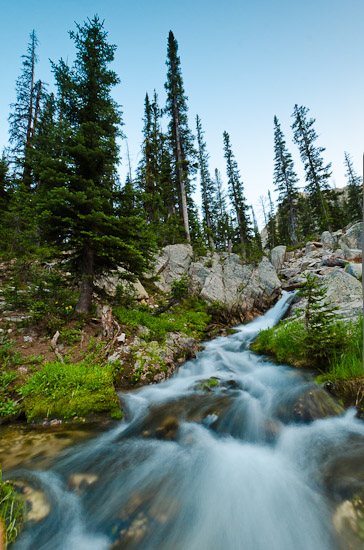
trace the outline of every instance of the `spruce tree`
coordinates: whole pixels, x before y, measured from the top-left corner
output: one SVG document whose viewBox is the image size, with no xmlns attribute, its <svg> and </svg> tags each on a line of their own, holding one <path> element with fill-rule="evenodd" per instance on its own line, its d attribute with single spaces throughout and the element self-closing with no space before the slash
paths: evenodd
<svg viewBox="0 0 364 550">
<path fill-rule="evenodd" d="M 193 189 L 191 180 L 191 176 L 195 171 L 194 159 L 195 153 L 193 146 L 193 137 L 188 127 L 187 112 L 187 98 L 185 95 L 178 51 L 178 44 L 171 30 L 168 38 L 167 59 L 166 64 L 168 69 L 167 74 L 167 79 L 165 86 L 167 93 L 167 99 L 165 112 L 168 114 L 170 119 L 168 136 L 173 160 L 173 174 L 179 193 L 178 200 L 180 212 L 183 222 L 185 238 L 188 242 L 191 242 L 191 233 L 190 229 L 189 216 L 195 209 L 192 198 L 192 193 Z"/>
<path fill-rule="evenodd" d="M 35 130 L 41 97 L 42 85 L 41 81 L 35 81 L 35 67 L 38 60 L 36 52 L 38 40 L 34 29 L 30 34 L 30 39 L 27 48 L 27 52 L 23 56 L 22 71 L 16 82 L 16 102 L 10 105 L 12 110 L 9 116 L 9 141 L 11 145 L 10 151 L 11 159 L 16 174 L 22 177 L 23 182 L 29 190 L 31 186 L 31 182 L 29 160 L 29 151 L 32 145 L 32 140 Z"/>
<path fill-rule="evenodd" d="M 251 204 L 251 210 L 253 222 L 254 240 L 255 253 L 255 257 L 261 256 L 263 251 L 262 241 L 258 225 L 253 206 Z"/>
<path fill-rule="evenodd" d="M 274 118 L 274 150 L 275 154 L 274 165 L 274 182 L 276 189 L 279 193 L 278 198 L 278 210 L 281 228 L 281 233 L 286 233 L 289 237 L 288 243 L 294 245 L 298 244 L 296 230 L 297 224 L 296 205 L 298 193 L 296 186 L 298 179 L 294 169 L 294 165 L 292 157 L 287 148 L 283 133 L 276 115 Z M 287 209 L 289 213 L 288 220 L 288 227 L 286 230 L 286 217 L 285 213 Z"/>
<path fill-rule="evenodd" d="M 224 146 L 224 155 L 226 159 L 229 197 L 234 207 L 236 217 L 237 227 L 241 248 L 242 255 L 245 259 L 248 254 L 252 235 L 251 232 L 250 221 L 248 215 L 248 208 L 244 194 L 243 184 L 240 179 L 240 175 L 237 163 L 233 154 L 229 135 L 225 130 L 223 134 Z"/>
<path fill-rule="evenodd" d="M 270 249 L 274 248 L 277 244 L 277 229 L 276 218 L 274 210 L 274 205 L 271 196 L 270 190 L 268 190 L 268 198 L 269 208 L 267 224 L 267 232 L 268 236 L 267 243 Z"/>
<path fill-rule="evenodd" d="M 209 156 L 206 150 L 206 144 L 203 138 L 204 131 L 203 133 L 200 117 L 197 114 L 196 119 L 196 126 L 198 149 L 198 161 L 200 177 L 202 203 L 203 219 L 209 245 L 212 250 L 216 247 L 214 241 L 216 233 L 216 228 L 217 208 L 215 194 L 215 188 L 210 176 L 208 164 Z"/>
<path fill-rule="evenodd" d="M 296 104 L 292 116 L 294 119 L 292 126 L 294 133 L 294 141 L 298 146 L 306 175 L 306 184 L 305 189 L 308 194 L 317 226 L 317 230 L 327 230 L 332 231 L 332 226 L 330 213 L 328 205 L 324 195 L 324 191 L 329 189 L 328 179 L 331 177 L 331 163 L 325 165 L 322 155 L 326 148 L 316 146 L 315 143 L 318 137 L 314 128 L 315 119 L 307 119 L 308 108 Z"/>
<path fill-rule="evenodd" d="M 145 230 L 145 225 L 142 219 L 135 216 L 125 216 L 117 212 L 118 189 L 116 172 L 119 150 L 116 140 L 121 134 L 121 111 L 111 97 L 111 90 L 119 81 L 118 76 L 108 67 L 114 58 L 115 46 L 108 44 L 104 24 L 96 16 L 69 33 L 76 45 L 76 61 L 71 69 L 62 61 L 52 65 L 59 91 L 58 131 L 61 144 L 61 157 L 46 158 L 40 176 L 42 182 L 40 195 L 45 237 L 71 252 L 74 267 L 80 278 L 80 297 L 76 308 L 77 312 L 90 312 L 95 276 L 121 265 L 132 273 L 139 273 L 144 270 L 152 254 L 152 247 Z M 53 170 L 56 164 L 59 170 Z"/>
<path fill-rule="evenodd" d="M 309 273 L 304 276 L 304 285 L 299 291 L 298 295 L 307 301 L 303 310 L 306 335 L 305 344 L 309 350 L 311 355 L 316 361 L 327 356 L 327 349 L 338 343 L 338 338 L 335 329 L 336 312 L 339 307 L 334 305 L 327 299 L 327 287 L 316 278 L 318 277 Z"/>
<path fill-rule="evenodd" d="M 150 102 L 148 93 L 146 94 L 145 103 L 143 135 L 142 158 L 139 164 L 137 176 L 137 180 L 139 187 L 143 194 L 143 202 L 148 221 L 151 223 L 157 221 L 160 204 L 159 186 L 160 172 L 161 140 L 160 123 L 159 124 L 160 110 L 157 103 L 157 97 L 155 93 L 155 99 L 153 104 Z"/>
<path fill-rule="evenodd" d="M 231 237 L 229 229 L 229 218 L 227 210 L 226 199 L 225 193 L 223 189 L 221 175 L 218 169 L 215 169 L 215 178 L 214 182 L 215 186 L 216 202 L 217 211 L 216 234 L 216 242 L 217 248 L 221 250 L 228 251 L 228 242 Z"/>
<path fill-rule="evenodd" d="M 344 152 L 345 158 L 346 173 L 348 185 L 348 197 L 346 205 L 347 214 L 347 218 L 348 222 L 356 221 L 361 220 L 363 213 L 363 186 L 362 178 L 356 174 L 353 165 L 350 155 L 346 152 Z"/>
</svg>

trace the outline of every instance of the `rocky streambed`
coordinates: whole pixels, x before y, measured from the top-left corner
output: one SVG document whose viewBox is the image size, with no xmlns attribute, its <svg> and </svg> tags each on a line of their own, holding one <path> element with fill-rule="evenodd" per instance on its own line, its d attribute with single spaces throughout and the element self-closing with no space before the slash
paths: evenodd
<svg viewBox="0 0 364 550">
<path fill-rule="evenodd" d="M 33 508 L 25 529 L 14 546 L 15 550 L 42 549 L 77 550 L 82 549 L 177 550 L 235 550 L 241 547 L 251 550 L 307 550 L 362 549 L 360 493 L 364 484 L 364 423 L 355 417 L 355 410 L 344 411 L 334 398 L 311 382 L 314 374 L 273 364 L 249 351 L 249 345 L 261 329 L 276 323 L 286 312 L 293 295 L 286 294 L 269 312 L 246 325 L 239 326 L 235 334 L 209 342 L 196 358 L 186 363 L 168 381 L 119 395 L 125 411 L 124 419 L 112 428 L 87 441 L 79 440 L 43 463 L 32 460 L 12 465 L 6 473 L 16 480 Z M 42 503 L 42 515 L 36 515 L 37 501 Z"/>
</svg>

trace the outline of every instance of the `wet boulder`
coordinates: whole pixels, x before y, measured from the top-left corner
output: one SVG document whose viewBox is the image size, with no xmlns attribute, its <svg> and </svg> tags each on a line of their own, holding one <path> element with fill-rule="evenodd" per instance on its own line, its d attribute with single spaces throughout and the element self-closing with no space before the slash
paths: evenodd
<svg viewBox="0 0 364 550">
<path fill-rule="evenodd" d="M 280 400 L 274 411 L 274 415 L 280 420 L 285 423 L 295 422 L 300 423 L 308 423 L 321 418 L 336 416 L 343 414 L 344 410 L 342 406 L 322 388 L 313 386 L 304 390 L 300 389 L 289 392 L 280 396 Z"/>
</svg>

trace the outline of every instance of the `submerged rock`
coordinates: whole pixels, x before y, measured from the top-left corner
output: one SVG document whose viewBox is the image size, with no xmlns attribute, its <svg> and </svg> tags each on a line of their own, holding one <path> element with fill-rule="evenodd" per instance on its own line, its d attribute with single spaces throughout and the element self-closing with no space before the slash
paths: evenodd
<svg viewBox="0 0 364 550">
<path fill-rule="evenodd" d="M 280 420 L 284 422 L 289 422 L 308 423 L 318 419 L 323 418 L 341 415 L 344 411 L 343 407 L 322 388 L 312 386 L 305 391 L 299 390 L 299 394 L 296 393 L 292 394 L 282 395 L 281 399 L 276 408 L 275 415 Z"/>
</svg>

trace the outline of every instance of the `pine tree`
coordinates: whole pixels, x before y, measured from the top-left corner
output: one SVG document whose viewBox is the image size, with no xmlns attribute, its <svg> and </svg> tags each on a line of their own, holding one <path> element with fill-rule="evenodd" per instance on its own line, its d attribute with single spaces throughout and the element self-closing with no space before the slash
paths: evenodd
<svg viewBox="0 0 364 550">
<path fill-rule="evenodd" d="M 317 277 L 309 273 L 304 276 L 304 285 L 298 295 L 306 300 L 306 304 L 303 311 L 306 335 L 305 345 L 309 348 L 311 354 L 314 359 L 318 360 L 327 354 L 327 348 L 337 341 L 337 336 L 335 332 L 335 313 L 338 307 L 333 305 L 327 298 L 327 289 L 324 284 L 319 281 Z"/>
<path fill-rule="evenodd" d="M 121 111 L 109 94 L 119 80 L 116 74 L 108 68 L 114 57 L 115 46 L 109 45 L 103 23 L 96 16 L 69 33 L 76 46 L 76 61 L 71 69 L 62 61 L 52 65 L 59 91 L 58 131 L 62 149 L 60 157 L 45 159 L 44 170 L 39 174 L 42 182 L 40 195 L 42 199 L 40 206 L 43 210 L 43 225 L 45 237 L 72 252 L 73 265 L 80 277 L 81 289 L 76 312 L 90 312 L 95 276 L 121 265 L 132 273 L 139 273 L 144 270 L 151 256 L 153 248 L 145 230 L 145 224 L 141 218 L 134 216 L 124 217 L 116 208 L 119 190 L 117 184 L 116 170 L 119 150 L 116 140 L 121 134 Z M 52 169 L 52 163 L 58 164 L 58 170 Z"/>
<path fill-rule="evenodd" d="M 12 111 L 9 116 L 9 141 L 11 145 L 11 160 L 17 174 L 22 176 L 23 181 L 26 187 L 30 190 L 31 184 L 29 158 L 29 150 L 32 145 L 32 140 L 35 130 L 41 97 L 42 85 L 41 81 L 35 81 L 35 67 L 38 60 L 36 52 L 38 41 L 34 29 L 30 35 L 30 40 L 27 47 L 27 53 L 23 56 L 23 67 L 22 72 L 16 82 L 16 102 L 10 106 Z"/>
<path fill-rule="evenodd" d="M 155 92 L 154 103 L 150 103 L 148 94 L 146 94 L 145 101 L 143 136 L 142 157 L 138 167 L 137 182 L 143 194 L 143 202 L 149 223 L 157 221 L 160 204 L 159 185 L 160 173 L 161 139 L 160 122 L 159 124 L 160 110 L 157 103 L 157 97 Z"/>
<path fill-rule="evenodd" d="M 226 199 L 225 193 L 223 191 L 221 175 L 218 169 L 215 169 L 215 186 L 216 202 L 217 212 L 216 235 L 216 242 L 217 248 L 221 250 L 228 251 L 228 246 L 229 238 L 231 238 L 229 224 L 229 218 L 227 210 Z"/>
<path fill-rule="evenodd" d="M 195 167 L 193 163 L 195 152 L 193 148 L 193 137 L 188 127 L 187 112 L 187 98 L 184 91 L 180 63 L 180 59 L 177 54 L 178 50 L 178 44 L 171 30 L 168 39 L 167 59 L 166 64 L 168 68 L 165 86 L 167 93 L 167 99 L 165 112 L 169 115 L 170 120 L 169 125 L 169 141 L 172 153 L 173 163 L 173 176 L 179 190 L 179 195 L 178 199 L 180 212 L 182 216 L 186 240 L 191 243 L 191 236 L 189 218 L 190 211 L 194 209 L 193 201 L 191 196 L 193 189 L 191 181 L 191 175 L 195 172 Z"/>
<path fill-rule="evenodd" d="M 274 248 L 277 244 L 277 234 L 276 219 L 274 211 L 274 205 L 271 196 L 270 190 L 268 190 L 268 197 L 269 209 L 267 223 L 267 231 L 268 237 L 267 244 L 270 249 Z"/>
<path fill-rule="evenodd" d="M 345 158 L 346 173 L 348 185 L 348 198 L 346 206 L 348 221 L 350 222 L 354 221 L 361 220 L 363 213 L 363 196 L 362 198 L 363 190 L 363 182 L 361 177 L 357 175 L 353 167 L 351 156 L 346 152 L 344 152 Z"/>
<path fill-rule="evenodd" d="M 330 213 L 327 202 L 324 196 L 324 190 L 329 189 L 328 179 L 331 177 L 331 162 L 325 166 L 322 154 L 326 148 L 316 146 L 315 142 L 318 137 L 314 128 L 315 119 L 311 119 L 307 120 L 308 108 L 296 104 L 293 111 L 294 123 L 291 125 L 294 132 L 294 141 L 298 146 L 306 175 L 306 185 L 305 189 L 308 194 L 317 225 L 317 229 L 332 231 L 332 227 Z"/>
<path fill-rule="evenodd" d="M 227 164 L 227 171 L 229 196 L 235 210 L 237 225 L 237 229 L 241 245 L 242 256 L 246 258 L 248 254 L 251 240 L 251 232 L 250 221 L 248 215 L 248 208 L 244 194 L 243 185 L 241 181 L 237 163 L 231 148 L 230 139 L 229 135 L 225 130 L 223 134 L 224 144 L 224 154 Z"/>
<path fill-rule="evenodd" d="M 291 154 L 287 150 L 285 139 L 278 120 L 276 116 L 274 118 L 274 150 L 275 154 L 274 165 L 274 183 L 279 194 L 278 199 L 278 210 L 281 228 L 280 232 L 285 233 L 290 238 L 286 242 L 293 245 L 297 244 L 297 239 L 296 230 L 297 224 L 296 205 L 298 193 L 296 186 L 298 179 L 294 171 L 294 165 Z M 286 217 L 284 214 L 287 209 L 289 213 L 288 223 L 288 227 L 286 230 Z"/>
<path fill-rule="evenodd" d="M 263 251 L 262 241 L 258 225 L 253 206 L 251 204 L 251 210 L 253 222 L 254 240 L 255 253 L 255 257 L 260 256 Z"/>
<path fill-rule="evenodd" d="M 203 138 L 204 131 L 203 133 L 200 117 L 197 114 L 196 119 L 196 127 L 198 147 L 198 159 L 200 178 L 202 201 L 203 220 L 206 230 L 208 243 L 211 249 L 215 248 L 214 240 L 216 233 L 216 228 L 217 208 L 215 194 L 215 188 L 210 176 L 208 164 L 209 156 L 206 150 L 206 144 Z"/>
</svg>

